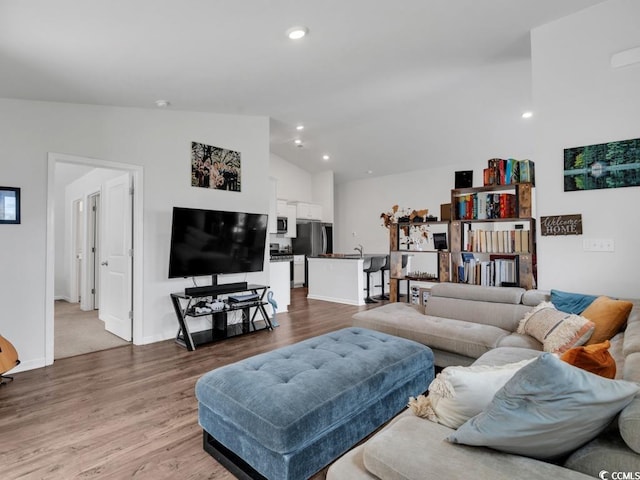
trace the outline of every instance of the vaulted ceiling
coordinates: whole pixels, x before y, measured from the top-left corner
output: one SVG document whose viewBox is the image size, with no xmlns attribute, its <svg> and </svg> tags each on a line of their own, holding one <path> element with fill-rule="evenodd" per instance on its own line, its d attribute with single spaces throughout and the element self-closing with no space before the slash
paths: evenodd
<svg viewBox="0 0 640 480">
<path fill-rule="evenodd" d="M 490 137 L 500 144 L 500 132 L 508 130 L 526 139 L 530 134 L 519 115 L 531 106 L 530 53 L 529 30 L 595 4 L 602 0 L 59 0 L 0 0 L 0 97 L 155 109 L 158 99 L 169 101 L 168 109 L 265 116 L 271 119 L 271 152 L 311 172 L 331 169 L 341 181 L 435 166 L 474 154 L 474 148 Z M 308 36 L 295 42 L 284 33 L 296 24 L 309 28 Z"/>
</svg>

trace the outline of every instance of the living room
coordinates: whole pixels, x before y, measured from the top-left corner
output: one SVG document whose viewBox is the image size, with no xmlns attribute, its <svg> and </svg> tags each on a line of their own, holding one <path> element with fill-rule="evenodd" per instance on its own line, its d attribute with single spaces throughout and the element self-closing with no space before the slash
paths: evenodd
<svg viewBox="0 0 640 480">
<path fill-rule="evenodd" d="M 433 108 L 440 111 L 441 126 L 424 134 L 458 139 L 424 152 L 424 158 L 438 159 L 438 166 L 403 171 L 398 160 L 390 159 L 389 172 L 335 183 L 335 251 L 351 251 L 360 243 L 369 251 L 387 251 L 389 237 L 378 216 L 393 205 L 426 209 L 438 216 L 439 206 L 449 200 L 455 170 L 474 170 L 474 186 L 479 186 L 487 159 L 497 157 L 528 158 L 536 162 L 536 217 L 567 214 L 582 214 L 583 236 L 538 237 L 538 287 L 636 298 L 640 259 L 635 248 L 640 229 L 631 210 L 637 199 L 638 187 L 572 192 L 563 191 L 563 148 L 638 138 L 640 64 L 612 68 L 611 55 L 639 46 L 640 36 L 635 20 L 640 16 L 639 5 L 632 0 L 609 0 L 533 29 L 531 33 L 531 62 L 519 60 L 481 69 L 461 88 L 445 88 Z M 48 187 L 51 169 L 50 153 L 134 167 L 142 171 L 139 209 L 143 224 L 138 241 L 141 257 L 136 279 L 138 297 L 134 297 L 134 345 L 145 345 L 175 337 L 176 323 L 168 294 L 188 286 L 186 281 L 166 279 L 172 206 L 208 206 L 235 211 L 265 212 L 269 200 L 268 177 L 278 173 L 271 169 L 272 154 L 287 162 L 270 144 L 270 120 L 267 116 L 67 103 L 56 101 L 27 100 L 17 97 L 0 99 L 2 184 L 22 188 L 21 225 L 2 227 L 2 272 L 13 272 L 0 280 L 4 310 L 0 326 L 0 333 L 17 347 L 22 362 L 17 372 L 51 365 L 53 358 L 46 327 L 52 306 L 50 259 Z M 242 151 L 243 191 L 234 193 L 190 187 L 189 151 L 192 140 Z M 522 98 L 535 115 L 529 121 L 518 118 L 522 111 L 513 111 L 514 119 L 484 119 L 492 104 L 507 98 Z M 584 252 L 582 238 L 614 239 L 614 252 Z M 268 272 L 250 275 L 250 281 L 265 284 Z M 389 137 L 390 144 L 402 140 Z"/>
</svg>

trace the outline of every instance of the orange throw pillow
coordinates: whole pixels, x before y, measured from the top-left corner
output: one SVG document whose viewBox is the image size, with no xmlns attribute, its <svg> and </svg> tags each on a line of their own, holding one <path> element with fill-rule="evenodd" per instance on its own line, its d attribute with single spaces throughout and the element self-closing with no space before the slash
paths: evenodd
<svg viewBox="0 0 640 480">
<path fill-rule="evenodd" d="M 595 325 L 595 330 L 585 345 L 597 344 L 610 339 L 623 328 L 626 322 L 630 312 L 633 306 L 632 302 L 621 300 L 615 300 L 605 296 L 600 296 L 595 300 L 582 312 L 582 316 L 592 321 Z"/>
<path fill-rule="evenodd" d="M 560 358 L 564 361 L 579 368 L 609 379 L 614 379 L 616 374 L 616 366 L 615 361 L 609 352 L 610 342 L 607 340 L 602 343 L 572 348 L 563 354 Z"/>
</svg>

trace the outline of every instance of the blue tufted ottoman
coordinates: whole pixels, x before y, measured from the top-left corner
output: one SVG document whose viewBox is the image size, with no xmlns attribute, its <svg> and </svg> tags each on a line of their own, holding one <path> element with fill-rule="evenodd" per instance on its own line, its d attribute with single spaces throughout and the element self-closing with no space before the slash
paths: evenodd
<svg viewBox="0 0 640 480">
<path fill-rule="evenodd" d="M 240 478 L 283 480 L 307 479 L 394 416 L 406 406 L 409 397 L 425 392 L 433 378 L 433 354 L 429 348 L 419 343 L 363 328 L 348 328 L 319 336 L 214 370 L 202 376 L 196 384 L 196 394 L 199 404 L 199 422 L 203 429 L 205 450 Z"/>
</svg>

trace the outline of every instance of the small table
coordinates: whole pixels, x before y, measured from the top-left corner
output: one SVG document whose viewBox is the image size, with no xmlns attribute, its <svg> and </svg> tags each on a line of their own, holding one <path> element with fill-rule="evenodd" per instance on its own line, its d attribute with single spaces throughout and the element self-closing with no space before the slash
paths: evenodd
<svg viewBox="0 0 640 480">
<path fill-rule="evenodd" d="M 225 288 L 223 284 L 212 287 L 211 293 L 203 293 L 196 295 L 188 295 L 184 293 L 174 293 L 170 294 L 179 326 L 175 342 L 191 351 L 195 350 L 197 346 L 252 332 L 264 330 L 273 330 L 273 326 L 265 308 L 266 302 L 264 297 L 269 287 L 264 285 L 249 285 L 245 288 L 240 290 L 236 287 Z M 247 292 L 257 295 L 257 298 L 240 302 L 225 302 L 225 308 L 220 310 L 200 313 L 195 313 L 195 303 L 205 299 L 217 299 L 219 295 Z M 199 317 L 212 315 L 212 329 L 190 333 L 187 321 L 187 317 Z M 227 314 L 233 311 L 242 311 L 242 322 L 235 324 L 227 324 Z M 258 312 L 260 313 L 264 327 L 260 328 L 255 323 Z M 252 307 L 256 310 L 251 312 Z"/>
</svg>

